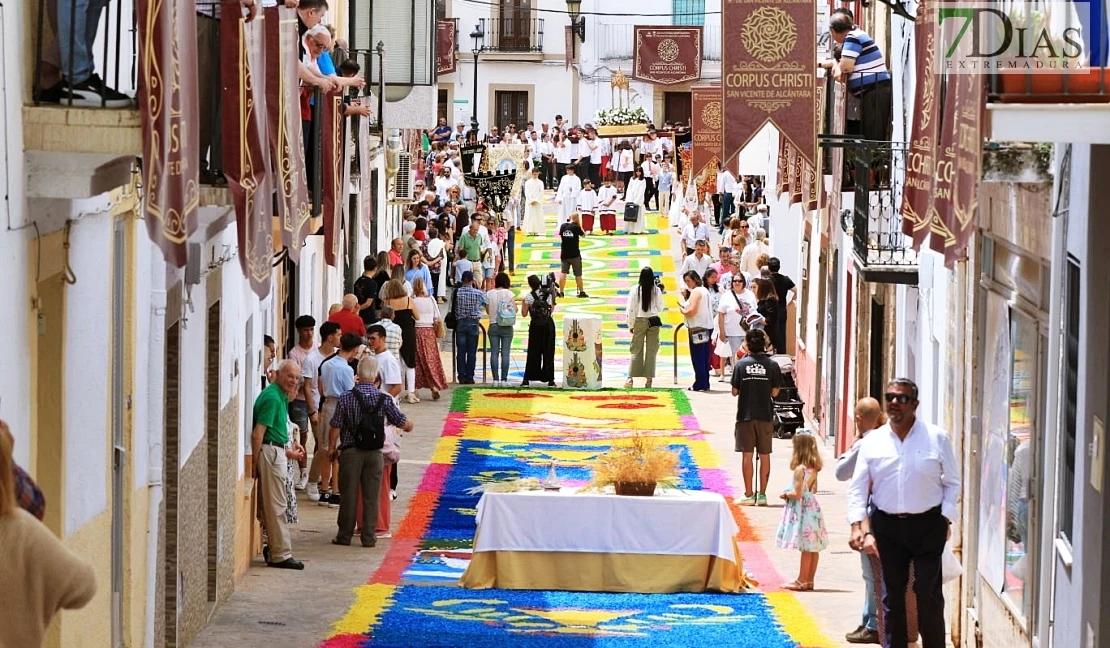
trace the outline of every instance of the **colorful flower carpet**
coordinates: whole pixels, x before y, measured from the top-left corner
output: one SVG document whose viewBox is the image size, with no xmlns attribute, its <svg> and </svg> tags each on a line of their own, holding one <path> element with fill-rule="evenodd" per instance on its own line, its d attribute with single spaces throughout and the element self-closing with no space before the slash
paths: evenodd
<svg viewBox="0 0 1110 648">
<path fill-rule="evenodd" d="M 554 316 L 560 331 L 562 317 L 569 315 L 590 315 L 603 317 L 603 370 L 605 378 L 613 385 L 622 384 L 627 374 L 631 336 L 625 316 L 629 291 L 636 286 L 641 268 L 647 264 L 663 278 L 667 292 L 656 375 L 658 381 L 673 379 L 675 365 L 674 344 L 676 326 L 683 321 L 677 306 L 676 266 L 671 251 L 671 230 L 666 217 L 655 212 L 647 212 L 648 228 L 644 234 L 624 234 L 604 235 L 598 230 L 580 241 L 583 262 L 584 288 L 589 298 L 577 299 L 573 275 L 567 278 L 566 298 L 559 300 Z M 541 277 L 560 270 L 560 241 L 557 235 L 557 207 L 550 192 L 545 197 L 546 234 L 527 238 L 521 232 L 516 235 L 514 291 L 521 295 L 525 294 L 528 275 L 534 274 Z M 519 382 L 523 375 L 527 337 L 527 319 L 519 317 L 511 355 L 510 377 Z M 685 381 L 693 376 L 685 334 L 679 333 L 677 366 L 680 379 Z M 557 376 L 562 364 L 561 352 L 555 358 Z M 481 380 L 482 357 L 478 358 L 478 379 Z"/>
<path fill-rule="evenodd" d="M 459 388 L 454 393 L 451 411 L 423 479 L 379 569 L 355 593 L 355 602 L 320 648 L 401 647 L 503 648 L 507 646 L 540 648 L 726 646 L 733 648 L 787 648 L 831 645 L 792 593 L 775 591 L 734 594 L 618 594 L 507 590 L 465 590 L 455 585 L 468 563 L 475 530 L 475 510 L 479 496 L 465 494 L 469 488 L 493 481 L 521 477 L 545 478 L 552 460 L 557 462 L 559 476 L 568 487 L 588 481 L 590 462 L 612 445 L 637 434 L 655 437 L 681 454 L 683 488 L 713 490 L 732 500 L 725 469 L 695 419 L 685 394 L 679 390 L 569 392 Z M 745 569 L 761 582 L 781 582 L 742 511 L 733 506 Z"/>
</svg>

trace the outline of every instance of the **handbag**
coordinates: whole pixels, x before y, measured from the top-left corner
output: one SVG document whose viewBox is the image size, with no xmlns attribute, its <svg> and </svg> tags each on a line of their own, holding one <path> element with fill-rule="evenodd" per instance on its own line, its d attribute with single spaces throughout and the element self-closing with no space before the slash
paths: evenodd
<svg viewBox="0 0 1110 648">
<path fill-rule="evenodd" d="M 744 305 L 740 303 L 736 293 L 731 290 L 729 292 L 731 293 L 735 300 L 739 310 L 742 316 L 739 322 L 742 330 L 746 332 L 750 330 L 750 325 L 747 320 L 748 318 L 743 316 L 744 314 Z"/>
<path fill-rule="evenodd" d="M 452 295 L 451 308 L 445 316 L 444 321 L 445 327 L 448 329 L 455 329 L 457 325 L 457 318 L 455 314 L 455 310 L 457 305 L 457 293 L 458 289 L 456 288 Z"/>
<path fill-rule="evenodd" d="M 639 204 L 631 203 L 625 205 L 623 217 L 623 222 L 636 222 L 639 217 Z"/>
<path fill-rule="evenodd" d="M 709 328 L 691 327 L 689 329 L 691 344 L 704 344 L 709 342 L 711 338 L 711 333 Z"/>
<path fill-rule="evenodd" d="M 662 326 L 662 321 L 660 316 L 650 316 L 646 319 L 648 319 L 649 328 L 658 328 Z"/>
<path fill-rule="evenodd" d="M 434 329 L 435 335 L 437 339 L 444 339 L 446 336 L 446 328 L 442 319 L 437 318 L 434 323 Z"/>
</svg>

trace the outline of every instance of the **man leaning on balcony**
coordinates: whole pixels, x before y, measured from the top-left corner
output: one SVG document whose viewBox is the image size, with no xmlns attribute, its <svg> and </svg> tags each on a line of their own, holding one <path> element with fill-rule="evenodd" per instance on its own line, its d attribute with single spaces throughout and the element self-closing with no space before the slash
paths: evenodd
<svg viewBox="0 0 1110 648">
<path fill-rule="evenodd" d="M 890 141 L 892 125 L 892 81 L 881 51 L 871 36 L 855 25 L 850 11 L 837 9 L 830 17 L 830 30 L 833 40 L 841 46 L 841 58 L 837 61 L 825 61 L 822 65 L 830 70 L 833 77 L 838 81 L 846 83 L 848 91 L 858 98 L 861 104 L 861 130 L 864 139 L 875 141 Z"/>
</svg>

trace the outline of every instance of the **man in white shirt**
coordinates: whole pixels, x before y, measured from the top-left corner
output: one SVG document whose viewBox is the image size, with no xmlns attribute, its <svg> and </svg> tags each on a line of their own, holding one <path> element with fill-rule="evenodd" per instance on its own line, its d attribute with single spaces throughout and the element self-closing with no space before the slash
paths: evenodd
<svg viewBox="0 0 1110 648">
<path fill-rule="evenodd" d="M 566 168 L 566 174 L 561 179 L 556 193 L 555 201 L 559 206 L 558 226 L 569 221 L 570 214 L 576 211 L 578 196 L 582 188 L 581 180 L 576 173 L 576 167 L 569 164 Z"/>
<path fill-rule="evenodd" d="M 695 244 L 694 253 L 685 257 L 678 276 L 681 277 L 688 271 L 696 271 L 699 277 L 703 277 L 710 266 L 712 259 L 709 254 L 709 246 L 707 241 L 703 240 L 698 240 Z"/>
<path fill-rule="evenodd" d="M 394 353 L 390 352 L 387 343 L 387 333 L 384 326 L 379 322 L 368 327 L 367 335 L 368 347 L 377 358 L 379 363 L 380 390 L 389 394 L 397 404 L 402 388 L 402 374 L 399 361 Z"/>
<path fill-rule="evenodd" d="M 869 554 L 878 554 L 882 569 L 883 591 L 894 595 L 884 595 L 885 622 L 883 644 L 889 648 L 905 648 L 907 644 L 907 622 L 905 592 L 912 563 L 922 648 L 943 648 L 946 644 L 941 562 L 951 523 L 955 516 L 960 483 L 955 453 L 948 433 L 917 419 L 918 387 L 911 379 L 897 378 L 887 383 L 885 397 L 889 422 L 873 431 L 861 442 L 848 492 L 848 521 L 851 525 L 850 545 Z"/>
<path fill-rule="evenodd" d="M 700 213 L 695 211 L 690 214 L 690 223 L 683 230 L 682 235 L 683 257 L 684 258 L 694 253 L 694 244 L 700 240 L 708 241 L 710 237 L 710 232 L 708 227 L 705 223 L 701 223 Z"/>
</svg>

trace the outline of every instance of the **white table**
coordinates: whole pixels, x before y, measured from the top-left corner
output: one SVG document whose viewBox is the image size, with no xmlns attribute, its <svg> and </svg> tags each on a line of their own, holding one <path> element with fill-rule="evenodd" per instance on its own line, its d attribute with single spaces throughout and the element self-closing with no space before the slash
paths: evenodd
<svg viewBox="0 0 1110 648">
<path fill-rule="evenodd" d="M 723 496 L 707 491 L 660 491 L 652 498 L 565 490 L 556 492 L 485 493 L 477 507 L 477 530 L 472 563 L 460 583 L 465 587 L 496 587 L 512 589 L 566 589 L 582 591 L 619 591 L 648 592 L 717 590 L 736 591 L 742 587 L 742 563 L 734 538 L 739 530 Z"/>
</svg>

